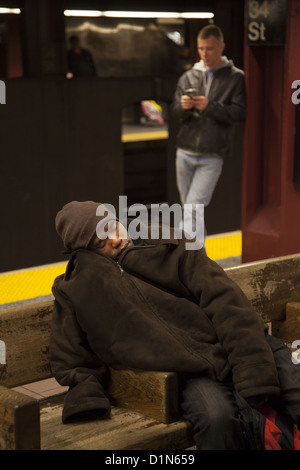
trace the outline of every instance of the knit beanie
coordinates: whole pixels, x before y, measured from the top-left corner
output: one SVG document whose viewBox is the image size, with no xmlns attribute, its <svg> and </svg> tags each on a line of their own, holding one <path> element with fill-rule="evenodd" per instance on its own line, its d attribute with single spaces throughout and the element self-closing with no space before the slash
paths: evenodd
<svg viewBox="0 0 300 470">
<path fill-rule="evenodd" d="M 116 220 L 115 214 L 108 209 L 105 205 L 102 205 L 101 215 L 96 215 L 96 212 L 101 203 L 90 201 L 78 202 L 80 201 L 73 201 L 63 206 L 64 207 L 57 214 L 55 220 L 56 230 L 62 239 L 64 246 L 67 250 L 72 251 L 82 248 L 87 248 L 95 236 L 96 234 L 96 228 L 98 224 L 97 233 L 99 233 L 99 224 L 103 219 L 103 226 L 110 219 Z"/>
</svg>

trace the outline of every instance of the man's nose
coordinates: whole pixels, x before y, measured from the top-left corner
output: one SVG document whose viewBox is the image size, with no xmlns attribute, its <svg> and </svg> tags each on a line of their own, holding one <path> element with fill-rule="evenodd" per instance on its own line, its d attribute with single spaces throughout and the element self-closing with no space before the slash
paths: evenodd
<svg viewBox="0 0 300 470">
<path fill-rule="evenodd" d="M 122 241 L 118 232 L 116 232 L 113 237 L 112 239 L 111 237 L 111 244 L 113 247 L 117 247 Z"/>
</svg>

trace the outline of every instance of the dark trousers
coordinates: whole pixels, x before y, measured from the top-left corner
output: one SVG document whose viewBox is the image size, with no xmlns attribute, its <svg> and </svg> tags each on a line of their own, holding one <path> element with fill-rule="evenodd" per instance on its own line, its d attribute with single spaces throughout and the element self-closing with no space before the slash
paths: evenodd
<svg viewBox="0 0 300 470">
<path fill-rule="evenodd" d="M 244 449 L 244 440 L 240 421 L 237 415 L 237 408 L 233 394 L 233 387 L 231 383 L 216 382 L 206 377 L 193 377 L 187 381 L 183 389 L 181 405 L 183 418 L 192 423 L 194 432 L 194 439 L 197 450 L 231 450 Z"/>
<path fill-rule="evenodd" d="M 233 392 L 233 386 L 230 380 L 223 382 L 217 382 L 205 377 L 190 377 L 185 383 L 182 393 L 181 407 L 183 417 L 193 425 L 195 443 L 198 450 L 238 450 L 245 449 L 245 445 L 241 423 L 238 417 L 238 411 Z M 291 353 L 281 340 L 267 334 L 267 340 L 272 350 L 277 368 L 281 391 L 280 396 L 269 400 L 270 404 L 283 413 L 289 416 L 300 429 L 300 364 L 293 364 L 291 357 Z"/>
</svg>

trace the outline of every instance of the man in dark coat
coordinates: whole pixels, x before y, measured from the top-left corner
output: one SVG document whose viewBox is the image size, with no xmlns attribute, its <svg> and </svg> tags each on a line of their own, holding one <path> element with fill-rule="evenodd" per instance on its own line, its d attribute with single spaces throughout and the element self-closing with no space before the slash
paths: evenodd
<svg viewBox="0 0 300 470">
<path fill-rule="evenodd" d="M 75 77 L 79 77 L 96 76 L 96 69 L 94 61 L 92 55 L 89 50 L 85 49 L 81 47 L 79 37 L 73 34 L 69 39 L 71 47 L 67 52 L 67 62 L 68 72 L 67 77 L 70 78 Z"/>
<path fill-rule="evenodd" d="M 53 286 L 55 305 L 50 346 L 50 360 L 53 374 L 61 385 L 69 385 L 63 411 L 63 422 L 93 413 L 100 418 L 109 416 L 110 404 L 105 392 L 106 366 L 116 364 L 146 370 L 167 370 L 177 372 L 181 380 L 182 390 L 181 405 L 183 417 L 193 423 L 197 449 L 244 449 L 243 435 L 233 393 L 235 389 L 248 401 L 255 405 L 268 398 L 278 396 L 280 392 L 278 376 L 274 358 L 266 337 L 265 326 L 243 293 L 218 265 L 207 257 L 205 249 L 187 250 L 183 233 L 181 239 L 172 235 L 167 239 L 154 239 L 134 240 L 129 236 L 130 226 L 125 228 L 105 206 L 91 201 L 79 202 L 73 201 L 63 207 L 56 217 L 56 228 L 71 256 L 65 273 L 56 279 Z M 102 215 L 97 212 L 100 206 Z"/>
</svg>

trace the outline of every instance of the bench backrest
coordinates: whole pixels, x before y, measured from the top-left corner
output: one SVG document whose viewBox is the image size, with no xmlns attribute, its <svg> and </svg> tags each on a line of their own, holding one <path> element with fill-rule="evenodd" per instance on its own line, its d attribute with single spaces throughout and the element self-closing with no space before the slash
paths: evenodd
<svg viewBox="0 0 300 470">
<path fill-rule="evenodd" d="M 0 340 L 2 348 L 2 357 L 5 357 L 5 364 L 0 363 L 0 384 L 10 387 L 17 386 L 51 377 L 51 372 L 48 357 L 50 329 L 53 310 L 53 301 L 47 301 L 8 309 L 0 311 Z M 280 321 L 285 319 L 285 310 L 287 302 L 300 301 L 300 254 L 288 256 L 244 264 L 231 268 L 224 269 L 227 273 L 241 288 L 265 321 Z"/>
<path fill-rule="evenodd" d="M 300 299 L 300 254 L 294 254 L 255 262 L 242 264 L 232 268 L 225 269 L 228 275 L 239 285 L 258 313 L 266 321 L 281 321 L 285 320 L 286 304 L 289 302 L 298 302 Z"/>
<path fill-rule="evenodd" d="M 4 385 L 8 387 L 13 387 L 40 380 L 51 377 L 51 371 L 48 357 L 49 341 L 53 308 L 53 301 L 48 301 L 35 304 L 31 304 L 0 311 L 0 339 L 5 346 L 5 363 L 0 365 L 0 385 Z"/>
</svg>

